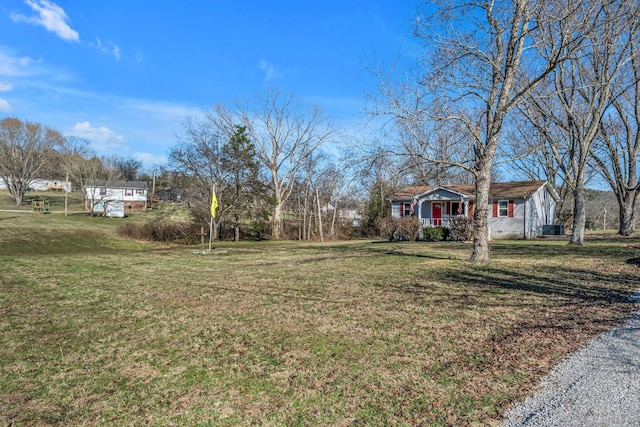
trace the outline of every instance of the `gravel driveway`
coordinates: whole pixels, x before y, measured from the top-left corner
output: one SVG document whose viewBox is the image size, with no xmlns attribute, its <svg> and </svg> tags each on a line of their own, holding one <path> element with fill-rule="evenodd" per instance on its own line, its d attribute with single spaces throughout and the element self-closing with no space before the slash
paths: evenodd
<svg viewBox="0 0 640 427">
<path fill-rule="evenodd" d="M 605 426 L 609 427 L 628 426 L 640 426 L 640 311 L 623 326 L 605 333 L 592 340 L 589 344 L 568 357 L 551 371 L 541 382 L 541 390 L 524 401 L 505 414 L 506 422 L 501 426 Z M 636 302 L 640 302 L 640 292 L 631 297 Z"/>
</svg>

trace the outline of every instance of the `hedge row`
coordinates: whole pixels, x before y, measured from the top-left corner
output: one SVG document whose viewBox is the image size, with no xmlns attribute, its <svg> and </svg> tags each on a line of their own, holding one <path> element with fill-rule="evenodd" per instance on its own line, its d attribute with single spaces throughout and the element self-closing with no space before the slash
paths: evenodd
<svg viewBox="0 0 640 427">
<path fill-rule="evenodd" d="M 409 241 L 417 241 L 420 237 L 420 232 L 422 230 L 421 239 L 427 241 L 443 241 L 447 240 L 456 241 L 468 241 L 472 239 L 473 235 L 473 225 L 472 218 L 461 216 L 456 216 L 449 219 L 448 227 L 423 227 L 419 218 L 415 217 L 401 218 L 385 218 L 380 221 L 378 225 L 382 237 L 394 241 L 408 240 Z"/>
</svg>

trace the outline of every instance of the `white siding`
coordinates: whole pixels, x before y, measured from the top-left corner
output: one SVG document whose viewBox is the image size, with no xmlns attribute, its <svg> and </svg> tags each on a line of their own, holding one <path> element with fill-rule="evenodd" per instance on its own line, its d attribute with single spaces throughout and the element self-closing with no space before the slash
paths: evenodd
<svg viewBox="0 0 640 427">
<path fill-rule="evenodd" d="M 530 239 L 538 236 L 542 234 L 542 225 L 554 224 L 556 212 L 556 203 L 554 199 L 543 185 L 527 199 L 514 199 L 514 217 L 493 217 L 493 206 L 489 205 L 489 224 L 492 239 L 523 238 Z"/>
<path fill-rule="evenodd" d="M 137 203 L 138 209 L 142 208 L 146 210 L 147 189 L 139 189 L 142 194 L 138 194 L 138 189 L 134 188 L 106 188 L 99 186 L 86 187 L 85 195 L 86 195 L 86 208 L 98 213 L 103 212 L 105 207 L 115 203 L 119 206 L 122 205 L 126 209 L 135 208 Z M 126 194 L 129 189 L 129 195 Z"/>
<path fill-rule="evenodd" d="M 392 218 L 400 218 L 400 203 L 398 202 L 393 202 L 392 205 Z"/>
<path fill-rule="evenodd" d="M 556 211 L 556 203 L 554 199 L 544 187 L 541 187 L 527 201 L 527 215 L 526 222 L 527 238 L 533 238 L 542 234 L 542 227 L 545 225 L 550 225 L 555 223 Z"/>
<path fill-rule="evenodd" d="M 489 207 L 489 215 L 488 222 L 491 232 L 490 239 L 499 239 L 520 238 L 524 238 L 524 225 L 525 203 L 525 199 L 509 199 L 514 201 L 514 213 L 513 217 L 493 217 L 493 200 Z M 499 199 L 503 201 L 507 199 Z"/>
<path fill-rule="evenodd" d="M 145 201 L 147 198 L 147 189 L 142 190 L 142 194 L 137 194 L 137 189 L 110 188 L 106 189 L 106 194 L 100 194 L 101 187 L 86 187 L 86 195 L 88 199 L 101 200 L 116 200 L 125 202 L 138 201 Z M 127 195 L 127 190 L 131 190 L 134 195 Z"/>
<path fill-rule="evenodd" d="M 33 179 L 29 185 L 33 189 L 39 191 L 47 191 L 50 186 L 62 186 L 65 192 L 71 192 L 72 188 L 71 183 L 68 181 L 63 180 L 45 179 Z M 0 179 L 0 190 L 8 190 L 4 180 Z"/>
</svg>

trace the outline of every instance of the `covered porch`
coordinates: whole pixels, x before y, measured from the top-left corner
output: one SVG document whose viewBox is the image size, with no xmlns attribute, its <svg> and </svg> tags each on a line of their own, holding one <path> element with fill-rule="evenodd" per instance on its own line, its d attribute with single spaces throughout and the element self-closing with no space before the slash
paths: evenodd
<svg viewBox="0 0 640 427">
<path fill-rule="evenodd" d="M 416 213 L 423 227 L 449 227 L 449 220 L 454 217 L 459 216 L 467 217 L 468 216 L 473 215 L 473 210 L 470 214 L 470 202 L 461 199 L 455 200 L 427 200 L 419 203 L 419 209 Z"/>
<path fill-rule="evenodd" d="M 473 215 L 473 201 L 469 200 L 463 196 L 458 196 L 450 199 L 439 198 L 435 200 L 423 199 L 416 203 L 415 215 L 419 218 L 423 227 L 444 227 L 448 228 L 451 218 L 459 216 L 468 217 Z"/>
</svg>

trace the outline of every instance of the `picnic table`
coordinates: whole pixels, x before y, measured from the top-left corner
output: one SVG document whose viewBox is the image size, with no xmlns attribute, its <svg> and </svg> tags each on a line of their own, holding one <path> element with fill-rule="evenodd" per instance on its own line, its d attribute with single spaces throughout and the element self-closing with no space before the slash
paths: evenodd
<svg viewBox="0 0 640 427">
<path fill-rule="evenodd" d="M 49 211 L 49 202 L 43 199 L 39 200 L 33 200 L 31 201 L 32 209 L 34 213 L 48 213 Z"/>
</svg>

